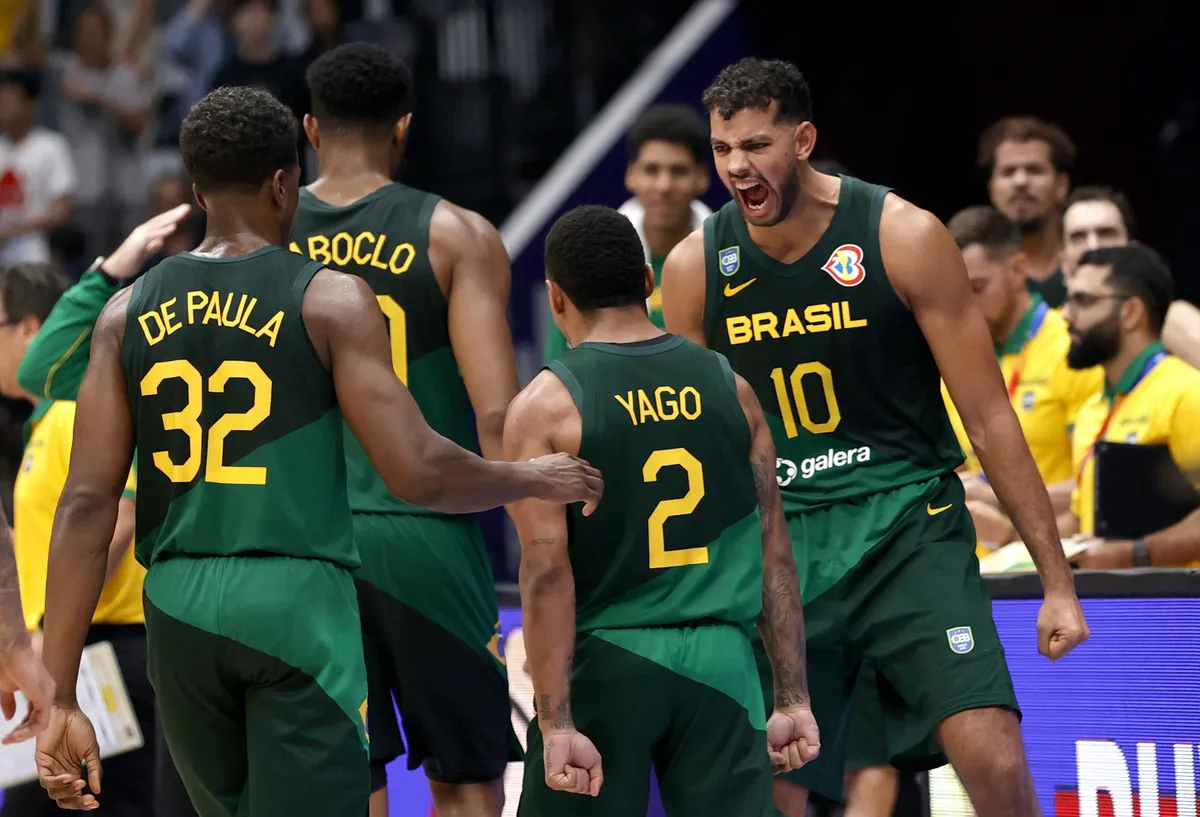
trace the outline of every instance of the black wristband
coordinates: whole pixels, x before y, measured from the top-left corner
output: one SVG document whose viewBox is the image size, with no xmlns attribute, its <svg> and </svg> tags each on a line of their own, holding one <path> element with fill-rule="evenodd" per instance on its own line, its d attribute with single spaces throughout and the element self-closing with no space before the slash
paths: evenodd
<svg viewBox="0 0 1200 817">
<path fill-rule="evenodd" d="M 1132 563 L 1134 567 L 1147 567 L 1151 566 L 1151 561 L 1149 553 L 1143 538 L 1138 538 L 1133 540 L 1132 545 L 1133 552 L 1132 557 Z"/>
<path fill-rule="evenodd" d="M 102 256 L 95 260 L 89 269 L 98 273 L 109 286 L 119 288 L 123 285 L 123 281 L 110 275 L 104 271 L 102 267 L 107 258 Z"/>
</svg>

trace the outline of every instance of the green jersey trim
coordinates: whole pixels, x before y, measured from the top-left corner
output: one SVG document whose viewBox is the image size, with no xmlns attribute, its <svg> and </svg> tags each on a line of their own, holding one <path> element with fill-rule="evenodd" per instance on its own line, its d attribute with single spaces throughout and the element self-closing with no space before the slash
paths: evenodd
<svg viewBox="0 0 1200 817">
<path fill-rule="evenodd" d="M 556 359 L 546 364 L 546 368 L 550 370 L 563 384 L 567 388 L 577 409 L 583 413 L 583 394 L 582 387 L 575 375 L 560 361 Z"/>
</svg>

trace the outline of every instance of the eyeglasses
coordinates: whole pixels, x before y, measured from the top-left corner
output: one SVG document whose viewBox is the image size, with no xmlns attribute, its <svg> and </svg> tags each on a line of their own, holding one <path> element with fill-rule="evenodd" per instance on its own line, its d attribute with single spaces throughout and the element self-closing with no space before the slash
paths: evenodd
<svg viewBox="0 0 1200 817">
<path fill-rule="evenodd" d="M 1072 307 L 1081 309 L 1090 307 L 1103 300 L 1127 300 L 1130 296 L 1121 293 L 1101 294 L 1082 292 L 1069 292 L 1064 299 L 1064 306 L 1068 305 Z"/>
</svg>

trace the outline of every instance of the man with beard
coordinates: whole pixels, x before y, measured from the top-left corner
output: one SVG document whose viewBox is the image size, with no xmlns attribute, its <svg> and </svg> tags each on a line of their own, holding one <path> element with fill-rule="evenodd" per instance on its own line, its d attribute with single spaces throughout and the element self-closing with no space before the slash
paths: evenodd
<svg viewBox="0 0 1200 817">
<path fill-rule="evenodd" d="M 1071 330 L 1067 363 L 1077 370 L 1099 365 L 1105 372 L 1105 385 L 1078 412 L 1073 441 L 1074 468 L 1078 477 L 1070 512 L 1060 522 L 1064 533 L 1093 534 L 1094 446 L 1100 440 L 1168 446 L 1175 463 L 1194 478 L 1200 474 L 1200 372 L 1167 352 L 1160 339 L 1173 288 L 1170 271 L 1159 254 L 1145 245 L 1134 244 L 1085 252 L 1069 285 L 1063 313 Z M 1174 525 L 1137 540 L 1098 540 L 1078 557 L 1081 568 L 1096 569 L 1200 565 L 1200 510 Z"/>
<path fill-rule="evenodd" d="M 925 743 L 935 731 L 981 817 L 1039 813 L 1021 737 L 1017 704 L 974 552 L 974 532 L 955 470 L 963 460 L 939 391 L 944 377 L 980 461 L 1035 557 L 1046 590 L 1039 625 L 1039 651 L 1056 660 L 1088 637 L 1088 631 L 1056 530 L 1054 513 L 995 364 L 993 345 L 970 288 L 957 244 L 935 217 L 879 187 L 848 176 L 823 176 L 808 164 L 816 141 L 809 87 L 793 64 L 749 58 L 724 69 L 704 93 L 717 171 L 734 199 L 673 250 L 663 270 L 664 312 L 668 329 L 721 352 L 756 391 L 776 443 L 780 486 L 806 602 L 811 706 L 826 737 L 820 758 L 776 780 L 776 803 L 788 816 L 805 814 L 808 788 L 835 800 L 842 795 L 844 754 L 839 727 L 862 660 L 875 663 L 890 757 L 902 755 Z"/>
<path fill-rule="evenodd" d="M 1021 233 L 1023 248 L 1028 260 L 1027 286 L 1054 308 L 1060 307 L 1066 290 L 1060 263 L 1061 240 L 1060 213 L 1070 187 L 1069 175 L 1076 155 L 1075 145 L 1060 127 L 1033 117 L 1020 116 L 1001 119 L 986 130 L 980 138 L 979 165 L 987 171 L 989 199 L 994 206 L 1015 222 Z"/>
</svg>

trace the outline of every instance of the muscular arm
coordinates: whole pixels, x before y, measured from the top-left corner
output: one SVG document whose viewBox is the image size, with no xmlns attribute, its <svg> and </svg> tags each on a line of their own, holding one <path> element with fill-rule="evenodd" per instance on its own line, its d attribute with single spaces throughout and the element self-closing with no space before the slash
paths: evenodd
<svg viewBox="0 0 1200 817">
<path fill-rule="evenodd" d="M 1003 508 L 1008 510 L 1037 567 L 1047 593 L 1073 592 L 1073 577 L 1063 553 L 1051 503 L 1006 393 L 987 329 L 970 290 L 960 251 L 946 229 L 935 217 L 892 195 L 886 200 L 880 227 L 880 245 L 887 273 L 900 296 L 910 307 L 929 345 L 976 454 Z"/>
<path fill-rule="evenodd" d="M 575 639 L 575 585 L 568 553 L 566 508 L 560 505 L 533 499 L 515 503 L 508 508 L 523 547 L 519 576 L 525 644 L 534 687 L 538 724 L 543 733 L 573 729 L 570 701 L 570 675 Z M 516 462 L 555 451 L 553 436 L 564 424 L 575 424 L 575 450 L 578 446 L 579 417 L 562 382 L 545 370 L 517 398 L 508 412 L 504 436 L 505 456 Z"/>
<path fill-rule="evenodd" d="M 385 326 L 374 293 L 361 278 L 323 269 L 310 283 L 303 304 L 305 320 L 320 353 L 326 358 L 344 417 L 389 489 L 400 498 L 426 508 L 451 513 L 475 513 L 531 496 L 558 496 L 563 484 L 536 463 L 488 462 L 431 430 L 409 392 L 394 374 Z"/>
<path fill-rule="evenodd" d="M 120 357 L 129 289 L 114 297 L 102 313 L 95 330 L 90 363 L 79 391 L 69 474 L 56 513 L 49 556 L 43 654 L 46 665 L 57 685 L 57 700 L 62 706 L 74 707 L 78 666 L 88 630 L 106 577 L 109 550 L 121 496 L 128 475 L 134 447 L 132 419 Z"/>
<path fill-rule="evenodd" d="M 107 554 L 105 582 L 109 581 L 115 576 L 123 561 L 124 557 L 132 543 L 135 532 L 135 500 L 121 497 L 114 532 L 110 542 Z"/>
<path fill-rule="evenodd" d="M 1167 350 L 1194 367 L 1200 368 L 1200 309 L 1187 301 L 1177 300 L 1172 303 L 1167 312 L 1162 334 L 1162 339 Z"/>
<path fill-rule="evenodd" d="M 693 232 L 673 249 L 664 263 L 661 276 L 664 321 L 667 331 L 682 335 L 697 344 L 706 345 L 704 326 L 704 311 L 706 296 L 706 272 L 705 268 L 703 228 Z"/>
<path fill-rule="evenodd" d="M 450 342 L 475 414 L 480 450 L 489 460 L 502 460 L 505 412 L 520 388 L 507 312 L 511 285 L 511 275 L 507 253 L 495 228 L 479 215 L 442 201 L 436 206 L 430 226 L 430 257 L 436 271 L 445 266 L 450 267 L 449 312 Z"/>
<path fill-rule="evenodd" d="M 771 664 L 774 682 L 775 708 L 809 704 L 806 671 L 806 648 L 801 594 L 791 541 L 784 516 L 776 474 L 776 458 L 774 444 L 759 402 L 751 387 L 742 377 L 736 376 L 739 400 L 751 429 L 752 440 L 750 457 L 757 493 L 761 519 L 763 566 L 762 610 L 758 622 L 758 630 Z"/>
<path fill-rule="evenodd" d="M 0 520 L 3 524 L 0 530 L 0 666 L 16 649 L 30 646 L 30 636 L 27 629 L 22 606 L 11 531 L 4 511 L 0 507 Z"/>
</svg>

